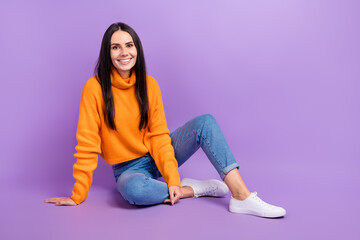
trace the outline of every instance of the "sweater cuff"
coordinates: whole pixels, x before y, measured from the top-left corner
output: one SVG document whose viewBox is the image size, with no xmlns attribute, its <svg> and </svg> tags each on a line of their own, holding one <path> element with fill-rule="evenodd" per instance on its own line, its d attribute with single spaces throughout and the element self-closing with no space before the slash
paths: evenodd
<svg viewBox="0 0 360 240">
<path fill-rule="evenodd" d="M 167 166 L 166 172 L 167 171 L 169 173 L 168 178 L 166 181 L 168 187 L 173 186 L 177 186 L 181 187 L 180 177 L 179 175 L 178 168 L 176 166 L 173 165 Z"/>
<path fill-rule="evenodd" d="M 81 197 L 77 197 L 74 195 L 73 194 L 70 198 L 77 204 L 79 205 L 80 204 L 83 202 L 80 198 Z"/>
</svg>

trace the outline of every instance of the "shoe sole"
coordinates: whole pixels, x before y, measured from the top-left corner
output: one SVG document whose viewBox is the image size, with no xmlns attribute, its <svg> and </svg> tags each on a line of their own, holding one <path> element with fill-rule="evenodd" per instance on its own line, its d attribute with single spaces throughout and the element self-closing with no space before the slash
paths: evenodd
<svg viewBox="0 0 360 240">
<path fill-rule="evenodd" d="M 282 214 L 275 215 L 255 212 L 253 211 L 241 208 L 237 208 L 235 207 L 229 206 L 229 211 L 233 213 L 237 213 L 251 215 L 257 216 L 265 218 L 278 218 L 282 217 L 286 215 L 286 212 Z"/>
</svg>

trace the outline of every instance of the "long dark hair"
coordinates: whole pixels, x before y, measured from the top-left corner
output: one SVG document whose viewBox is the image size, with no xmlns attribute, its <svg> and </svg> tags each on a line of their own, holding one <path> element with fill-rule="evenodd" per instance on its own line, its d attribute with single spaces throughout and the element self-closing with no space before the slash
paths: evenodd
<svg viewBox="0 0 360 240">
<path fill-rule="evenodd" d="M 135 90 L 136 98 L 138 102 L 140 110 L 141 118 L 139 126 L 139 130 L 148 126 L 148 99 L 146 79 L 146 68 L 142 45 L 140 39 L 134 30 L 129 26 L 123 23 L 119 22 L 111 25 L 104 34 L 101 45 L 99 57 L 95 69 L 95 74 L 97 74 L 97 79 L 100 83 L 104 102 L 104 107 L 103 109 L 105 122 L 108 127 L 116 131 L 117 129 L 114 121 L 115 111 L 113 95 L 111 89 L 111 81 L 110 76 L 112 63 L 110 55 L 111 38 L 114 32 L 119 30 L 128 32 L 131 36 L 137 50 L 137 59 L 133 68 L 135 69 L 136 77 Z"/>
</svg>

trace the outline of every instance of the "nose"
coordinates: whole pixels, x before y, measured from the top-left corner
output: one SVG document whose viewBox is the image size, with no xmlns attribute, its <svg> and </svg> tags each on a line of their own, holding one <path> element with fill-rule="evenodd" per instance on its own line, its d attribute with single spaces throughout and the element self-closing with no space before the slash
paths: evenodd
<svg viewBox="0 0 360 240">
<path fill-rule="evenodd" d="M 126 48 L 122 48 L 120 51 L 120 56 L 127 56 L 128 54 L 128 52 Z"/>
</svg>

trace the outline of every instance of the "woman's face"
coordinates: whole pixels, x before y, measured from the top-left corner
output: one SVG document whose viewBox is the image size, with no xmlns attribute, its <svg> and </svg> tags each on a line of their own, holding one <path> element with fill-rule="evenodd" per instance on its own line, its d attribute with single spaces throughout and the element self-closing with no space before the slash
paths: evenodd
<svg viewBox="0 0 360 240">
<path fill-rule="evenodd" d="M 131 36 L 128 32 L 119 30 L 114 32 L 111 38 L 111 43 L 110 54 L 113 66 L 117 69 L 122 78 L 129 78 L 131 70 L 135 64 L 137 59 L 137 50 Z"/>
</svg>

